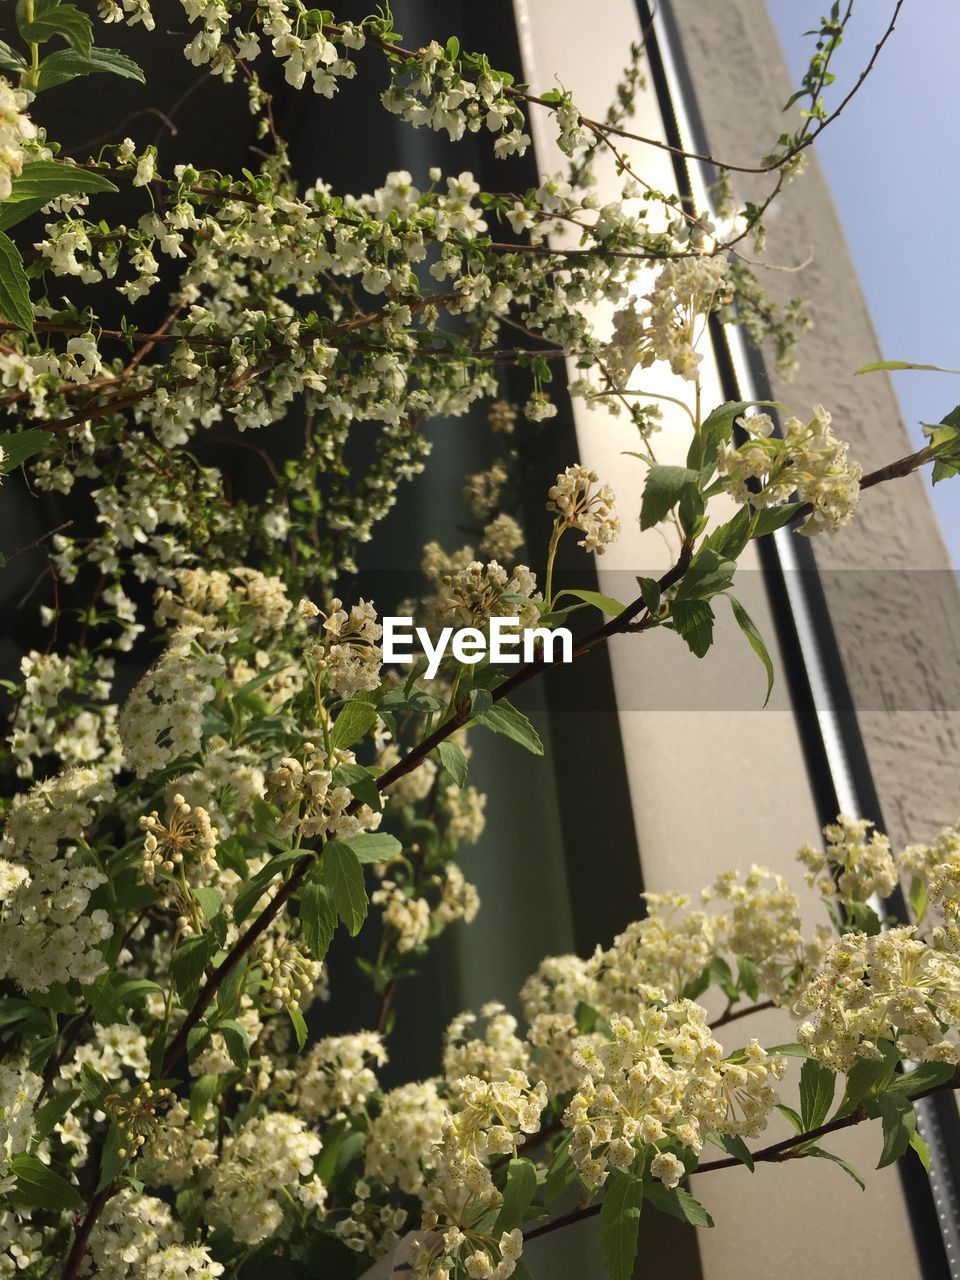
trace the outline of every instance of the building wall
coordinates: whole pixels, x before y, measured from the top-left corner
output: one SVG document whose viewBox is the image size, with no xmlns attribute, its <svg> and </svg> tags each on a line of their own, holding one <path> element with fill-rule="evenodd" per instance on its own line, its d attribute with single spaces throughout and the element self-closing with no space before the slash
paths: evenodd
<svg viewBox="0 0 960 1280">
<path fill-rule="evenodd" d="M 738 588 L 771 648 L 781 679 L 769 706 L 761 712 L 762 678 L 730 619 L 721 619 L 716 647 L 699 664 L 671 634 L 619 637 L 609 648 L 644 887 L 696 891 L 724 867 L 759 862 L 798 880 L 793 855 L 799 844 L 818 838 L 819 813 L 794 706 L 789 698 L 774 617 L 754 558 L 738 576 Z M 815 552 L 886 826 L 896 844 L 923 838 L 955 816 L 960 723 L 953 657 L 960 626 L 956 586 L 920 480 L 868 494 L 856 521 L 835 540 L 817 538 Z M 900 1181 L 895 1174 L 869 1176 L 865 1195 L 840 1174 L 797 1162 L 750 1173 L 738 1170 L 694 1181 L 719 1225 L 698 1235 L 700 1274 L 712 1280 L 837 1274 L 855 1244 L 857 1274 L 901 1278 L 921 1274 Z M 803 414 L 817 401 L 826 404 L 866 471 L 911 451 L 886 376 L 852 378 L 855 368 L 880 356 L 835 213 L 814 159 L 770 216 L 768 260 L 780 264 L 813 258 L 802 274 L 764 273 L 763 282 L 775 299 L 800 294 L 811 299 L 815 328 L 803 341 L 800 372 L 791 384 L 772 374 L 771 395 Z M 771 149 L 778 112 L 790 91 L 773 31 L 761 0 L 730 0 L 722 5 L 680 0 L 671 7 L 713 153 L 750 163 Z M 586 23 L 577 0 L 515 0 L 526 78 L 541 92 L 559 79 L 585 113 L 601 118 L 640 25 L 634 0 L 603 0 L 602 22 Z M 627 422 L 575 400 L 574 413 L 580 457 L 611 482 L 625 511 L 638 511 L 644 468 L 623 454 L 635 445 Z M 621 540 L 600 562 L 600 589 L 626 600 L 635 574 L 661 572 L 675 558 L 676 541 L 626 522 Z M 870 1124 L 830 1144 L 865 1172 L 876 1164 L 880 1130 Z M 675 190 L 671 160 L 665 151 L 632 145 L 630 155 L 646 183 Z M 768 1043 L 793 1038 L 790 1020 L 771 1012 L 734 1024 L 737 1044 L 754 1035 Z M 689 428 L 667 412 L 656 445 L 658 461 L 682 462 Z M 643 136 L 665 138 L 655 96 L 642 95 L 632 127 Z M 564 167 L 544 121 L 534 118 L 534 140 L 543 173 Z M 722 401 L 716 368 L 705 368 L 706 404 Z M 646 1262 L 665 1248 L 661 1236 L 644 1234 Z M 611 166 L 604 176 L 610 199 L 620 190 Z M 683 393 L 667 376 L 655 388 L 669 394 Z M 806 900 L 807 921 L 821 919 L 816 903 Z M 696 1274 L 689 1258 L 682 1274 Z"/>
</svg>

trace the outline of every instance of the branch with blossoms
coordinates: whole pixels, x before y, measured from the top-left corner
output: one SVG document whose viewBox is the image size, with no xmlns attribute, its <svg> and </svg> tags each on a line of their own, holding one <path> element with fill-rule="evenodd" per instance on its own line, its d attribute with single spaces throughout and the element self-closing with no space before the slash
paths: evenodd
<svg viewBox="0 0 960 1280">
<path fill-rule="evenodd" d="M 231 85 L 238 71 L 262 148 L 239 176 L 170 162 L 161 149 L 110 133 L 66 158 L 46 91 L 93 74 L 145 78 L 126 53 L 97 45 L 104 23 L 154 23 L 148 0 L 101 3 L 96 24 L 73 4 L 24 0 L 14 15 L 19 45 L 0 45 L 0 405 L 0 467 L 24 498 L 67 505 L 36 583 L 43 637 L 11 679 L 0 877 L 0 1255 L 27 1279 L 251 1277 L 276 1264 L 295 1276 L 350 1277 L 383 1256 L 426 1280 L 525 1276 L 524 1241 L 599 1213 L 603 1258 L 613 1280 L 632 1274 L 641 1208 L 710 1226 L 689 1179 L 734 1164 L 819 1156 L 860 1177 L 821 1143 L 837 1130 L 878 1119 L 883 1163 L 926 1157 L 912 1103 L 956 1084 L 960 836 L 955 828 L 896 854 L 871 824 L 841 817 L 799 858 L 826 901 L 826 922 L 810 932 L 791 884 L 761 868 L 719 876 L 696 909 L 681 894 L 646 895 L 645 914 L 589 958 L 547 957 L 521 989 L 522 1021 L 497 1003 L 455 1017 L 442 1035 L 436 1076 L 386 1089 L 381 1073 L 400 1025 L 394 997 L 446 930 L 470 925 L 482 905 L 466 874 L 491 801 L 469 782 L 476 737 L 492 732 L 507 750 L 545 751 L 513 692 L 548 671 L 551 632 L 569 625 L 575 662 L 614 636 L 668 629 L 703 659 L 723 597 L 772 682 L 774 669 L 757 628 L 733 593 L 738 559 L 751 541 L 792 525 L 808 536 L 836 534 L 854 517 L 861 492 L 930 464 L 937 482 L 960 471 L 958 411 L 930 430 L 928 447 L 864 477 L 823 407 L 778 425 L 763 404 L 706 405 L 699 373 L 709 320 L 739 317 L 788 356 L 800 312 L 775 313 L 728 249 L 741 237 L 644 186 L 629 146 L 644 53 L 637 47 L 604 120 L 585 119 L 564 91 L 535 96 L 455 41 L 407 50 L 386 11 L 352 24 L 293 0 L 185 5 L 191 61 Z M 365 195 L 297 184 L 258 65 L 279 58 L 289 87 L 332 96 L 369 44 L 391 71 L 382 105 L 412 126 L 491 135 L 495 156 L 524 152 L 527 109 L 549 111 L 570 166 L 523 191 L 483 190 L 471 173 L 392 173 Z M 441 656 L 404 672 L 386 669 L 377 608 L 352 594 L 356 555 L 428 460 L 430 419 L 463 415 L 485 401 L 494 461 L 463 480 L 469 542 L 453 550 L 428 542 L 417 597 L 401 606 Z M 565 359 L 582 371 L 570 389 L 631 420 L 645 483 L 638 511 L 618 509 L 612 488 L 582 464 L 543 477 L 535 445 L 556 412 L 551 369 Z M 670 540 L 673 564 L 626 602 L 565 585 L 556 568 L 570 541 L 599 556 L 632 520 Z M 846 107 L 826 110 L 831 60 L 851 14 L 833 8 L 801 90 L 804 123 L 754 170 L 776 174 L 778 191 L 811 140 Z M 452 627 L 487 637 L 514 616 L 540 643 L 512 673 L 444 651 L 438 641 Z M 795 1044 L 729 1048 L 748 1015 L 775 1008 L 796 1020 Z M 327 1036 L 326 1000 L 343 1001 L 345 961 L 368 983 L 369 1009 L 351 1007 L 353 1033 Z M 690 422 L 684 466 L 660 466 L 654 449 L 661 402 Z M 524 552 L 520 489 L 538 479 L 553 526 L 543 545 Z M 912 923 L 879 919 L 871 904 L 909 876 Z M 603 149 L 618 163 L 621 199 L 601 204 L 590 169 Z M 237 494 L 228 449 L 254 457 L 260 488 Z M 676 375 L 674 397 L 645 386 L 648 369 Z M 522 406 L 506 399 L 504 371 L 520 374 Z M 789 1057 L 802 1059 L 798 1089 L 783 1082 Z M 597 303 L 614 314 L 611 331 L 589 319 Z"/>
</svg>

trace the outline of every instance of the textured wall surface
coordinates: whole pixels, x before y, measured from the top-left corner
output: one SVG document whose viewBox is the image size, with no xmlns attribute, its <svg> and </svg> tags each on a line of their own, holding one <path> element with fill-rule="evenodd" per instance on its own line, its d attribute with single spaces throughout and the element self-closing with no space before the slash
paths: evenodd
<svg viewBox="0 0 960 1280">
<path fill-rule="evenodd" d="M 867 493 L 854 522 L 837 539 L 817 538 L 814 549 L 888 832 L 895 842 L 923 839 L 960 812 L 960 594 L 922 481 L 913 476 Z M 852 376 L 855 368 L 882 357 L 853 268 L 841 225 L 815 155 L 808 151 L 807 171 L 770 210 L 766 260 L 786 267 L 807 263 L 799 273 L 765 272 L 760 277 L 772 298 L 782 301 L 798 294 L 808 300 L 814 327 L 801 341 L 799 371 L 791 382 L 783 381 L 769 361 L 772 395 L 800 413 L 819 401 L 833 412 L 837 430 L 867 471 L 912 451 L 887 375 Z M 793 89 L 763 0 L 724 0 L 724 4 L 671 0 L 670 9 L 678 28 L 713 156 L 750 165 L 772 147 L 777 113 Z M 752 199 L 768 190 L 770 179 L 733 175 L 735 192 Z M 863 164 L 896 164 L 896 157 L 864 156 Z M 831 128 L 844 128 L 842 116 Z"/>
</svg>

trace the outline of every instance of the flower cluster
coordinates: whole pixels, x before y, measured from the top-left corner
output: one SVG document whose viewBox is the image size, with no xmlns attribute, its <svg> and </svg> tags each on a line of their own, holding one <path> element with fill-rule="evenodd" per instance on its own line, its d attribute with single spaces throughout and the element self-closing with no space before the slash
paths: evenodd
<svg viewBox="0 0 960 1280">
<path fill-rule="evenodd" d="M 659 361 L 667 362 L 675 374 L 689 381 L 697 380 L 704 353 L 696 349 L 701 334 L 700 318 L 716 309 L 729 295 L 726 261 L 721 256 L 693 256 L 667 263 L 658 273 L 653 289 L 646 296 L 647 307 L 638 311 L 635 300 L 614 315 L 614 337 L 603 354 L 607 375 L 615 386 L 625 387 L 635 367 L 647 368 Z"/>
<path fill-rule="evenodd" d="M 585 1074 L 563 1117 L 572 1132 L 569 1153 L 589 1183 L 603 1184 L 612 1168 L 629 1169 L 640 1154 L 652 1149 L 651 1172 L 668 1186 L 675 1186 L 686 1170 L 680 1158 L 664 1149 L 669 1143 L 698 1155 L 706 1133 L 759 1134 L 777 1099 L 772 1083 L 783 1075 L 784 1059 L 769 1056 L 754 1040 L 739 1058 L 727 1060 L 708 1028 L 704 1009 L 685 1000 L 640 1009 L 633 1019 L 617 1015 L 611 1019 L 612 1038 L 599 1044 L 592 1038 L 579 1043 L 573 1057 Z"/>
<path fill-rule="evenodd" d="M 739 502 L 761 509 L 787 501 L 795 492 L 800 502 L 810 504 L 813 510 L 800 531 L 810 535 L 826 530 L 834 533 L 849 521 L 859 501 L 861 466 L 848 458 L 849 446 L 835 437 L 831 428 L 831 416 L 821 405 L 815 405 L 813 418 L 805 424 L 793 416 L 786 421 L 782 438 L 773 436 L 773 421 L 764 413 L 738 419 L 739 426 L 751 433 L 751 438 L 741 445 L 724 444 L 719 452 L 718 469 L 728 489 Z"/>
<path fill-rule="evenodd" d="M 209 1220 L 212 1225 L 226 1227 L 239 1242 L 250 1245 L 256 1244 L 272 1235 L 281 1223 L 284 1206 L 291 1197 L 316 1213 L 322 1213 L 326 1196 L 325 1186 L 314 1172 L 316 1158 L 321 1150 L 321 1141 L 299 1117 L 279 1112 L 265 1111 L 250 1120 L 224 1141 L 222 1153 L 210 1176 Z"/>
<path fill-rule="evenodd" d="M 616 541 L 620 533 L 620 521 L 613 513 L 616 498 L 608 485 L 600 485 L 597 473 L 581 465 L 566 467 L 548 492 L 547 510 L 557 513 L 558 520 L 564 527 L 579 530 L 584 536 L 579 545 L 586 550 L 602 554 L 606 546 Z"/>
<path fill-rule="evenodd" d="M 798 1039 L 819 1059 L 837 1070 L 849 1070 L 857 1059 L 880 1060 L 883 1056 L 883 1042 L 893 1042 L 904 1057 L 917 1061 L 960 1063 L 960 955 L 928 944 L 912 926 L 900 926 L 872 936 L 861 933 L 846 934 L 829 949 L 822 965 L 795 1003 L 794 1012 L 805 1019 L 798 1028 Z"/>
<path fill-rule="evenodd" d="M 827 846 L 822 852 L 806 844 L 798 851 L 798 859 L 807 869 L 807 883 L 817 888 L 826 897 L 835 896 L 842 903 L 867 902 L 873 895 L 888 898 L 897 884 L 897 872 L 889 840 L 884 834 L 873 830 L 873 822 L 841 815 L 836 822 L 823 828 Z"/>
<path fill-rule="evenodd" d="M 36 128 L 26 113 L 27 97 L 23 92 L 14 89 L 4 77 L 0 76 L 0 201 L 6 200 L 11 195 L 12 179 L 21 175 L 24 158 L 24 143 L 36 137 Z"/>
</svg>

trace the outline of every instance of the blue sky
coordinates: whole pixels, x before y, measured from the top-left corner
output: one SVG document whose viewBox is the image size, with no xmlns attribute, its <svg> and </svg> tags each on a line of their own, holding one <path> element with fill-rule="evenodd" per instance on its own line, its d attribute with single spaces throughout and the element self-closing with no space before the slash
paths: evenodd
<svg viewBox="0 0 960 1280">
<path fill-rule="evenodd" d="M 885 357 L 960 368 L 960 79 L 960 5 L 957 0 L 908 0 L 874 71 L 839 120 L 828 128 L 816 148 L 829 180 Z M 828 91 L 837 102 L 868 61 L 893 11 L 894 0 L 861 0 L 835 61 L 838 80 Z M 920 422 L 936 422 L 960 401 L 960 377 L 913 372 L 895 375 L 895 383 L 910 433 L 921 445 Z M 826 0 L 767 0 L 791 71 L 797 83 L 809 60 L 813 42 L 801 34 L 817 24 Z M 955 567 L 960 569 L 960 479 L 935 487 L 933 497 Z"/>
</svg>

